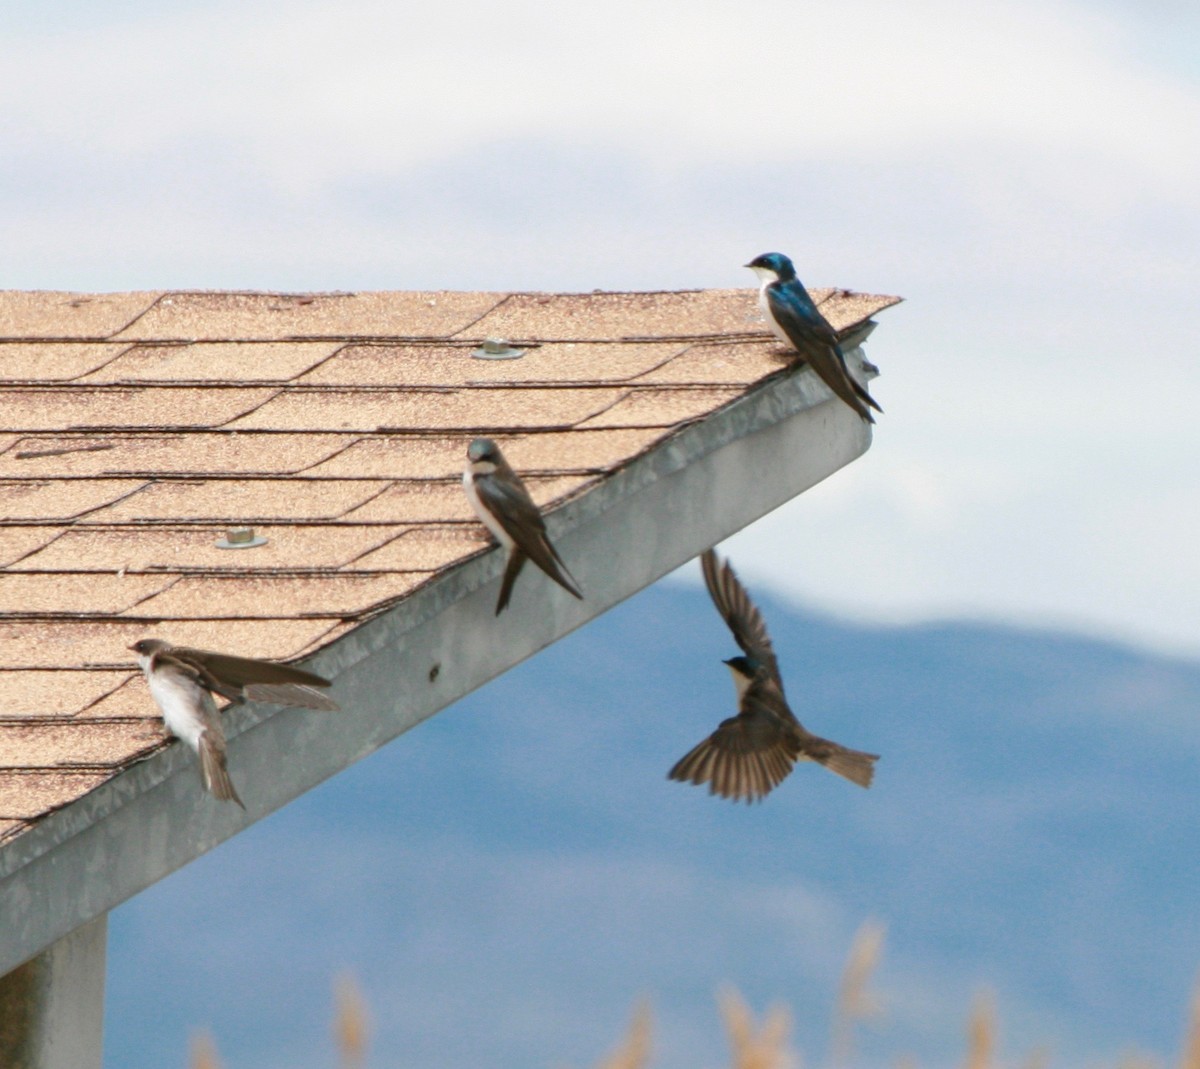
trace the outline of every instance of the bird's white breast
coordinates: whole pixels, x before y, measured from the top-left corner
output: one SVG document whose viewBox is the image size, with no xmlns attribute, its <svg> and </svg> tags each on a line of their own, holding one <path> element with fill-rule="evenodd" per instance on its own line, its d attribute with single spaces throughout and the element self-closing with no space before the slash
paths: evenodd
<svg viewBox="0 0 1200 1069">
<path fill-rule="evenodd" d="M 216 720 L 217 714 L 215 703 L 208 691 L 192 680 L 174 671 L 157 670 L 148 673 L 148 685 L 152 696 L 161 711 L 167 730 L 182 740 L 193 749 L 198 749 L 200 734 Z"/>
<path fill-rule="evenodd" d="M 759 273 L 762 280 L 759 292 L 759 306 L 768 325 L 779 340 L 790 347 L 792 343 L 786 334 L 777 322 L 770 308 L 767 293 L 767 287 L 776 280 L 775 274 L 761 269 L 754 269 Z"/>
<path fill-rule="evenodd" d="M 496 469 L 494 464 L 480 461 L 468 465 L 463 475 L 463 484 L 465 492 L 472 507 L 477 516 L 502 546 L 508 549 L 515 544 L 513 540 L 482 502 L 476 489 L 475 482 L 475 475 L 491 475 Z"/>
<path fill-rule="evenodd" d="M 728 666 L 735 685 L 736 695 L 739 707 L 743 698 L 750 687 L 752 681 L 738 670 L 732 666 Z"/>
</svg>

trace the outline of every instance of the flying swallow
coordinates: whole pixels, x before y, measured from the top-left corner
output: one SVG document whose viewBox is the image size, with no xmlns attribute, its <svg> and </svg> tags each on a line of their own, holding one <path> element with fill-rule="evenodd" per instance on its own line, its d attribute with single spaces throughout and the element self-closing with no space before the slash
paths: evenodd
<svg viewBox="0 0 1200 1069">
<path fill-rule="evenodd" d="M 667 778 L 700 785 L 708 782 L 710 792 L 734 800 L 759 801 L 787 777 L 798 760 L 813 760 L 865 788 L 871 785 L 877 755 L 852 750 L 808 732 L 794 716 L 786 699 L 776 657 L 763 618 L 727 561 L 722 563 L 711 548 L 700 557 L 704 578 L 713 601 L 744 654 L 723 662 L 730 668 L 738 698 L 739 714 L 722 722 L 715 732 L 681 759 L 670 771 Z"/>
<path fill-rule="evenodd" d="M 869 410 L 883 411 L 849 370 L 835 331 L 821 313 L 796 274 L 792 261 L 782 253 L 765 253 L 745 265 L 760 277 L 759 303 L 774 334 L 807 362 L 834 393 L 868 423 L 875 422 Z"/>
<path fill-rule="evenodd" d="M 477 516 L 508 554 L 495 614 L 499 614 L 508 604 L 514 582 L 527 560 L 531 560 L 546 574 L 576 598 L 583 599 L 581 591 L 548 538 L 542 516 L 521 480 L 504 458 L 495 442 L 487 438 L 477 438 L 470 443 L 463 478 L 465 492 Z"/>
<path fill-rule="evenodd" d="M 339 710 L 337 703 L 316 689 L 330 686 L 330 682 L 321 676 L 290 666 L 185 647 L 176 647 L 160 639 L 142 639 L 128 648 L 135 653 L 168 732 L 182 740 L 198 754 L 205 788 L 219 800 L 231 800 L 245 808 L 231 781 L 226 766 L 226 742 L 213 694 L 238 702 L 248 699 L 275 704 L 322 710 Z"/>
</svg>

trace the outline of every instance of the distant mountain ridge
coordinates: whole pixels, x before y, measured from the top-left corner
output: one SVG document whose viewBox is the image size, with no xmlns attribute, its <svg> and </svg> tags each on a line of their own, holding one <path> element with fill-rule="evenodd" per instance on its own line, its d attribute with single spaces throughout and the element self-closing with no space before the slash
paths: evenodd
<svg viewBox="0 0 1200 1069">
<path fill-rule="evenodd" d="M 658 584 L 117 911 L 110 929 L 108 1063 L 133 1068 L 181 1064 L 190 1026 L 210 1026 L 230 1067 L 330 1067 L 329 982 L 345 966 L 357 971 L 377 1021 L 373 1064 L 422 1067 L 588 1065 L 613 1045 L 635 997 L 649 995 L 659 1011 L 657 1067 L 719 1064 L 723 1047 L 711 992 L 727 979 L 757 1005 L 781 998 L 796 1011 L 798 1046 L 811 1063 L 823 1056 L 842 960 L 858 922 L 873 915 L 890 927 L 879 987 L 890 1014 L 860 1045 L 864 1066 L 912 1052 L 924 1066 L 957 1064 L 972 988 L 985 982 L 996 989 L 1005 1057 L 1047 1040 L 1056 1066 L 1114 1058 L 1125 1049 L 1174 1052 L 1200 955 L 1200 826 L 1197 785 L 1200 666 L 1067 635 L 970 624 L 875 628 L 838 622 L 761 598 L 796 713 L 812 731 L 881 754 L 875 787 L 865 792 L 814 766 L 802 766 L 759 807 L 737 806 L 664 778 L 672 763 L 735 709 L 724 658 L 737 651 L 701 588 Z"/>
</svg>

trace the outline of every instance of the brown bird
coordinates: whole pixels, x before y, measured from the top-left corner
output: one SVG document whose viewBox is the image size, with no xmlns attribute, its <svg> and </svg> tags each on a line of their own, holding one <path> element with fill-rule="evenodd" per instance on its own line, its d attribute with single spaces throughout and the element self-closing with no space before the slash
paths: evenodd
<svg viewBox="0 0 1200 1069">
<path fill-rule="evenodd" d="M 733 800 L 759 801 L 787 777 L 798 760 L 813 760 L 863 787 L 870 787 L 878 755 L 852 750 L 806 731 L 788 706 L 776 658 L 763 618 L 727 561 L 722 563 L 711 548 L 700 557 L 708 592 L 744 654 L 725 661 L 733 676 L 739 707 L 738 715 L 722 722 L 715 732 L 681 759 L 669 772 L 668 778 L 700 785 L 708 782 L 710 792 Z"/>
<path fill-rule="evenodd" d="M 547 535 L 544 520 L 522 481 L 505 459 L 496 443 L 489 438 L 477 438 L 470 443 L 463 478 L 464 490 L 477 516 L 508 554 L 495 614 L 499 614 L 508 604 L 515 581 L 527 560 L 531 560 L 546 574 L 576 598 L 582 599 L 583 595 Z"/>
<path fill-rule="evenodd" d="M 236 702 L 250 700 L 320 710 L 339 710 L 338 704 L 317 689 L 329 687 L 331 682 L 316 674 L 289 666 L 191 648 L 174 646 L 160 639 L 141 639 L 128 648 L 135 653 L 168 732 L 184 741 L 198 755 L 205 788 L 219 800 L 231 800 L 245 808 L 233 785 L 227 769 L 225 737 L 213 693 Z"/>
</svg>

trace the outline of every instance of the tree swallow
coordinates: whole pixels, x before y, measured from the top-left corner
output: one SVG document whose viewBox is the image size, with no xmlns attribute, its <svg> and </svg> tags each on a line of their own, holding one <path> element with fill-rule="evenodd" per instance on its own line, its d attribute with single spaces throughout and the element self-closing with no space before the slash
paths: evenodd
<svg viewBox="0 0 1200 1069">
<path fill-rule="evenodd" d="M 470 443 L 463 478 L 465 492 L 477 516 L 508 554 L 495 614 L 499 614 L 508 604 L 514 582 L 527 560 L 531 560 L 546 574 L 575 597 L 582 600 L 583 595 L 547 536 L 542 516 L 519 477 L 508 464 L 495 442 L 487 438 L 477 438 Z"/>
<path fill-rule="evenodd" d="M 787 777 L 798 760 L 813 760 L 863 787 L 871 786 L 877 755 L 852 750 L 808 732 L 795 717 L 786 700 L 777 661 L 763 618 L 727 561 L 722 563 L 711 548 L 701 556 L 702 570 L 711 597 L 744 654 L 724 662 L 731 670 L 738 698 L 739 714 L 722 722 L 714 733 L 682 758 L 670 771 L 667 778 L 700 785 L 708 782 L 710 792 L 734 800 L 759 801 Z"/>
<path fill-rule="evenodd" d="M 753 270 L 761 280 L 759 303 L 775 335 L 808 363 L 833 392 L 867 422 L 875 422 L 868 408 L 883 411 L 849 370 L 835 331 L 822 315 L 796 274 L 792 261 L 782 253 L 767 253 L 757 257 L 745 266 Z"/>
<path fill-rule="evenodd" d="M 161 639 L 142 639 L 128 648 L 135 653 L 168 732 L 184 741 L 199 757 L 204 787 L 219 800 L 231 800 L 245 808 L 230 779 L 226 765 L 226 743 L 213 693 L 239 703 L 246 699 L 319 710 L 339 710 L 337 703 L 316 689 L 330 686 L 330 682 L 322 677 L 294 667 L 191 648 L 173 646 Z"/>
</svg>

